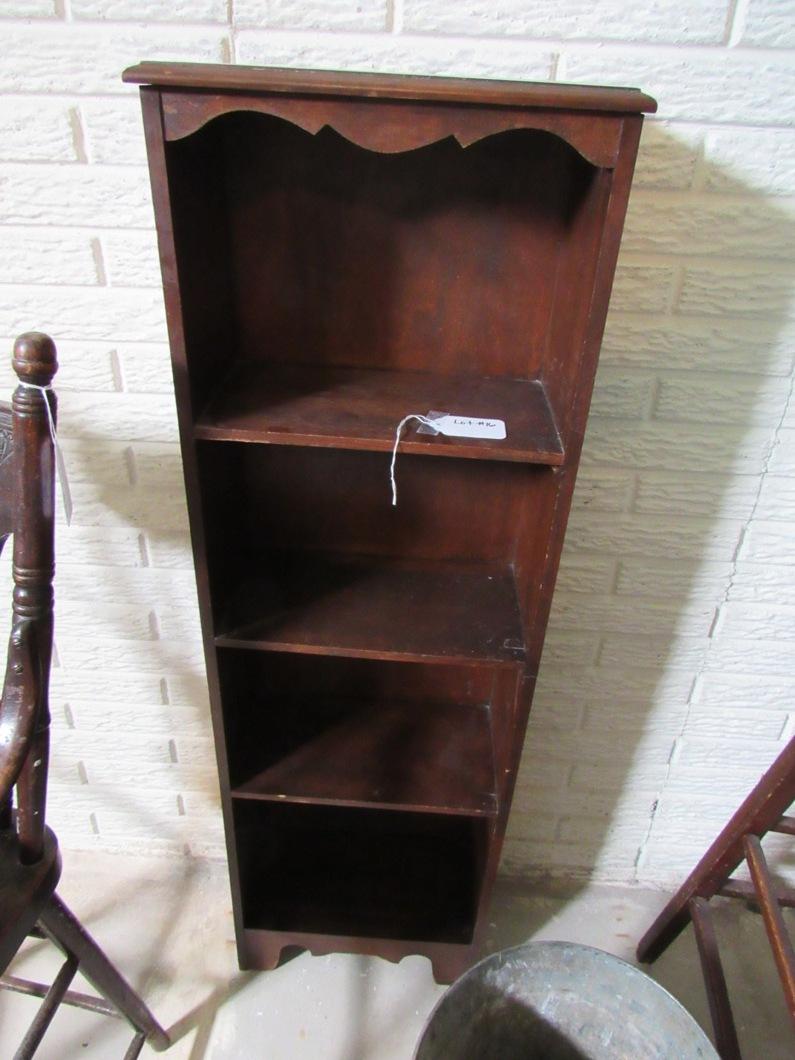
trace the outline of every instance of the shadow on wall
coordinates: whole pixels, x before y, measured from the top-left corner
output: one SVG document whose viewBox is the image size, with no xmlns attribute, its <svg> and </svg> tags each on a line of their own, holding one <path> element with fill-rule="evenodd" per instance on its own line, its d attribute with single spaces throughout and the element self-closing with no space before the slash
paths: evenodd
<svg viewBox="0 0 795 1060">
<path fill-rule="evenodd" d="M 748 520 L 770 517 L 775 478 L 761 491 L 790 395 L 793 346 L 792 273 L 795 218 L 773 200 L 714 166 L 706 172 L 707 191 L 646 192 L 643 185 L 644 151 L 650 140 L 658 172 L 677 175 L 693 171 L 695 150 L 654 124 L 644 137 L 603 348 L 590 422 L 504 856 L 503 872 L 514 877 L 600 878 L 676 887 L 780 749 L 789 732 L 786 688 L 775 703 L 759 698 L 774 674 L 787 675 L 787 645 L 757 612 L 761 602 L 787 603 L 778 565 L 787 562 L 783 545 L 777 555 L 749 549 Z M 779 858 L 778 872 L 795 867 Z"/>
</svg>

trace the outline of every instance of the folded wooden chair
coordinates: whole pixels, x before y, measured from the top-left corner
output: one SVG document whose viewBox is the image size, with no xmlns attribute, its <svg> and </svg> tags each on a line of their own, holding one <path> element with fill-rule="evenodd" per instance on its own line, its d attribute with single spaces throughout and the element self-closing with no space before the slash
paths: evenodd
<svg viewBox="0 0 795 1060">
<path fill-rule="evenodd" d="M 13 614 L 4 685 L 0 705 L 0 974 L 4 972 L 27 935 L 49 938 L 65 955 L 65 962 L 50 987 L 11 976 L 0 978 L 1 986 L 44 999 L 14 1058 L 24 1060 L 34 1053 L 61 1002 L 127 1019 L 135 1031 L 124 1060 L 137 1058 L 146 1039 L 158 1050 L 169 1046 L 168 1038 L 147 1007 L 55 893 L 62 869 L 56 837 L 45 823 L 49 741 L 48 687 L 53 635 L 54 513 L 54 426 L 57 404 L 49 386 L 57 369 L 55 345 L 45 334 L 28 333 L 15 342 L 13 365 L 19 380 L 11 406 L 0 406 L 0 548 L 13 533 Z M 103 997 L 94 997 L 68 990 L 78 968 Z"/>
<path fill-rule="evenodd" d="M 639 944 L 636 956 L 643 962 L 655 961 L 692 920 L 702 968 L 717 1048 L 722 1060 L 742 1060 L 728 992 L 708 903 L 716 895 L 754 901 L 760 908 L 790 1015 L 795 1024 L 795 953 L 780 909 L 795 906 L 795 890 L 778 885 L 772 879 L 760 841 L 769 830 L 795 836 L 795 817 L 785 816 L 795 799 L 795 736 L 759 781 L 679 890 L 663 910 Z M 743 860 L 747 862 L 751 883 L 731 877 Z"/>
</svg>

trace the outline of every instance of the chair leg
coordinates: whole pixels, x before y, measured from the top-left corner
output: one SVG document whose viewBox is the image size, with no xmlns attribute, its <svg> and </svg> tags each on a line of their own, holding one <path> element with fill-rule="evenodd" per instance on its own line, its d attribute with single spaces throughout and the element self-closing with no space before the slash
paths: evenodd
<svg viewBox="0 0 795 1060">
<path fill-rule="evenodd" d="M 742 1060 L 741 1053 L 716 936 L 708 901 L 694 897 L 689 904 L 689 909 L 700 959 L 717 1050 L 722 1060 Z"/>
<path fill-rule="evenodd" d="M 14 1060 L 30 1060 L 33 1056 L 50 1024 L 56 1011 L 67 992 L 70 984 L 77 970 L 78 964 L 77 959 L 70 954 L 65 962 L 47 993 L 34 1019 L 15 1054 Z"/>
<path fill-rule="evenodd" d="M 138 994 L 134 991 L 109 960 L 97 944 L 57 895 L 53 895 L 40 915 L 39 922 L 55 944 L 69 956 L 73 955 L 78 959 L 81 972 L 101 994 L 115 1006 L 156 1050 L 166 1049 L 170 1044 L 169 1038 Z"/>
<path fill-rule="evenodd" d="M 123 1060 L 136 1060 L 140 1053 L 146 1040 L 145 1034 L 141 1031 L 136 1034 L 136 1035 L 125 1053 Z"/>
</svg>

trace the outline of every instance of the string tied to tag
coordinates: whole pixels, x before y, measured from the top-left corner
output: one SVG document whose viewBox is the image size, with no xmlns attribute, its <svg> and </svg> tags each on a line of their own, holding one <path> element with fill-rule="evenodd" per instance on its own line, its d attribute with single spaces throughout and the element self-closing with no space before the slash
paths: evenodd
<svg viewBox="0 0 795 1060">
<path fill-rule="evenodd" d="M 427 427 L 432 428 L 434 434 L 439 433 L 433 419 L 423 414 L 407 414 L 397 425 L 390 469 L 390 479 L 392 491 L 392 506 L 397 506 L 397 494 L 395 472 L 397 453 L 401 435 L 403 429 L 410 421 L 415 420 Z"/>
<path fill-rule="evenodd" d="M 58 440 L 56 428 L 49 397 L 47 392 L 53 392 L 52 384 L 42 385 L 20 381 L 18 385 L 39 391 L 42 395 L 46 412 L 50 434 L 53 444 L 57 473 L 61 488 L 67 527 L 71 524 L 73 508 L 71 496 L 63 453 Z"/>
</svg>

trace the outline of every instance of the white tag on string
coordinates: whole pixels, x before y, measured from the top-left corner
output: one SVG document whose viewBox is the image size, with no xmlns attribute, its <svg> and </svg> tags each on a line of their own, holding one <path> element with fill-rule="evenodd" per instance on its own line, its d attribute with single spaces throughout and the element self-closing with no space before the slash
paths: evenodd
<svg viewBox="0 0 795 1060">
<path fill-rule="evenodd" d="M 40 391 L 44 400 L 49 429 L 53 445 L 57 474 L 60 485 L 63 500 L 65 517 L 67 526 L 71 524 L 73 509 L 71 494 L 63 454 L 59 444 L 53 416 L 47 391 L 52 391 L 52 386 L 44 386 L 28 383 L 19 384 Z"/>
<path fill-rule="evenodd" d="M 432 433 L 438 433 L 435 429 L 435 422 L 425 415 L 419 414 L 407 414 L 397 425 L 392 453 L 392 458 L 390 468 L 390 479 L 392 491 L 392 506 L 397 506 L 397 492 L 395 474 L 395 469 L 398 447 L 402 430 L 406 424 L 414 419 L 424 426 L 432 428 Z"/>
<path fill-rule="evenodd" d="M 446 436 L 479 439 L 504 440 L 506 436 L 505 421 L 497 419 L 469 417 L 452 414 L 447 414 L 439 418 L 433 418 L 433 425 L 438 432 Z"/>
<path fill-rule="evenodd" d="M 468 417 L 431 410 L 427 415 L 419 414 L 409 414 L 403 418 L 397 426 L 390 470 L 390 478 L 392 490 L 392 506 L 397 506 L 397 495 L 395 475 L 395 469 L 398 447 L 402 430 L 409 421 L 416 420 L 420 425 L 417 429 L 417 433 L 436 435 L 440 433 L 446 436 L 499 440 L 503 440 L 507 437 L 505 422 L 499 419 L 476 417 Z"/>
<path fill-rule="evenodd" d="M 427 415 L 426 420 L 417 429 L 417 434 L 430 434 L 435 435 L 440 433 L 452 437 L 462 437 L 503 440 L 507 437 L 505 421 L 497 419 L 484 417 L 468 417 L 435 410 L 430 410 Z"/>
</svg>

